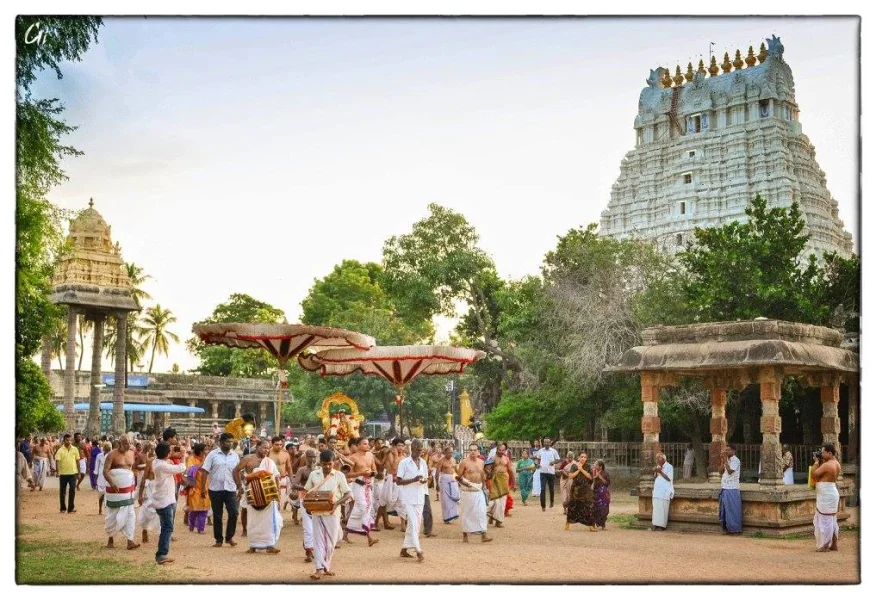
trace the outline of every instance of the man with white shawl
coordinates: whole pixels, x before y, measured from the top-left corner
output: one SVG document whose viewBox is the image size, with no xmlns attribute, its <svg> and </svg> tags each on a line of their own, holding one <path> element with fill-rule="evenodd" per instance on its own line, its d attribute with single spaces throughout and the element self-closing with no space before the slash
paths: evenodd
<svg viewBox="0 0 876 600">
<path fill-rule="evenodd" d="M 139 510 L 137 514 L 136 525 L 142 529 L 142 543 L 149 543 L 148 531 L 160 534 L 160 518 L 155 508 L 153 500 L 155 485 L 155 475 L 152 468 L 154 457 L 151 444 L 147 441 L 143 451 L 145 458 L 145 467 L 138 488 L 138 498 Z"/>
<path fill-rule="evenodd" d="M 719 518 L 724 533 L 738 535 L 742 533 L 742 503 L 740 489 L 740 480 L 741 464 L 739 458 L 735 456 L 736 452 L 735 446 L 729 445 L 724 449 L 723 456 L 721 488 L 719 499 Z"/>
<path fill-rule="evenodd" d="M 331 570 L 331 563 L 340 530 L 340 506 L 350 498 L 350 489 L 343 473 L 333 469 L 334 453 L 329 450 L 324 450 L 319 456 L 321 468 L 311 472 L 304 489 L 308 492 L 312 490 L 331 492 L 334 508 L 332 512 L 311 514 L 313 525 L 313 552 L 316 571 L 309 577 L 314 580 L 320 580 L 323 575 L 330 576 L 336 575 Z"/>
<path fill-rule="evenodd" d="M 98 502 L 99 506 L 99 515 L 103 514 L 104 503 L 107 483 L 103 475 L 103 470 L 105 463 L 107 457 L 112 450 L 112 445 L 108 442 L 103 442 L 102 447 L 102 451 L 95 460 L 94 472 L 97 477 L 96 483 L 99 494 Z"/>
<path fill-rule="evenodd" d="M 839 529 L 837 518 L 840 496 L 835 482 L 841 473 L 841 465 L 836 459 L 836 450 L 834 444 L 828 443 L 822 447 L 822 459 L 819 465 L 817 458 L 813 467 L 812 478 L 815 482 L 816 496 L 816 510 L 813 521 L 816 546 L 818 552 L 834 551 L 838 550 L 837 544 Z"/>
<path fill-rule="evenodd" d="M 395 481 L 399 489 L 399 503 L 401 507 L 400 515 L 406 524 L 405 536 L 400 556 L 410 558 L 414 558 L 406 551 L 411 548 L 416 552 L 418 562 L 423 562 L 424 555 L 419 538 L 419 533 L 423 518 L 423 508 L 427 493 L 428 475 L 428 467 L 426 461 L 421 458 L 422 442 L 418 439 L 414 439 L 410 445 L 411 455 L 403 459 L 399 464 Z"/>
<path fill-rule="evenodd" d="M 666 455 L 659 452 L 656 456 L 657 464 L 653 470 L 655 477 L 654 486 L 652 494 L 652 531 L 665 531 L 668 524 L 670 502 L 674 495 L 674 487 L 673 485 L 674 473 L 672 465 L 666 461 Z"/>
<path fill-rule="evenodd" d="M 134 455 L 128 437 L 123 435 L 120 439 L 118 448 L 110 452 L 105 461 L 103 472 L 103 476 L 106 481 L 105 501 L 106 505 L 105 522 L 105 529 L 108 540 L 107 548 L 114 547 L 114 534 L 121 532 L 127 541 L 127 549 L 131 550 L 141 546 L 134 542 L 134 534 L 136 517 L 134 505 L 136 485 L 133 471 Z"/>
<path fill-rule="evenodd" d="M 260 509 L 253 506 L 247 502 L 248 525 L 247 530 L 250 549 L 246 553 L 254 553 L 259 549 L 264 549 L 269 554 L 276 554 L 280 552 L 277 546 L 283 525 L 283 519 L 279 509 L 280 503 L 276 500 L 272 500 L 268 505 Z M 256 447 L 256 454 L 261 461 L 245 480 L 257 473 L 264 472 L 270 473 L 279 489 L 280 472 L 275 462 L 268 456 L 269 446 L 267 440 L 261 440 Z M 247 492 L 252 483 L 246 480 L 246 489 L 243 495 L 247 497 Z"/>
<path fill-rule="evenodd" d="M 487 537 L 487 505 L 484 487 L 485 474 L 484 467 L 477 444 L 473 443 L 469 445 L 469 455 L 461 461 L 458 468 L 459 494 L 460 498 L 459 507 L 463 537 L 463 542 L 468 543 L 468 533 L 480 534 L 483 542 L 491 542 L 492 538 Z"/>
</svg>

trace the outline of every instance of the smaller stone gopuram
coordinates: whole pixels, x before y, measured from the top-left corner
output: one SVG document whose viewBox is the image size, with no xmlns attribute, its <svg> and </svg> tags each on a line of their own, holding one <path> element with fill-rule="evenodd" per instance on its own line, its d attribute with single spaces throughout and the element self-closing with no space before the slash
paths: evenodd
<svg viewBox="0 0 876 600">
<path fill-rule="evenodd" d="M 64 405 L 68 428 L 73 428 L 77 318 L 80 313 L 94 325 L 91 372 L 90 407 L 86 433 L 91 436 L 100 432 L 100 381 L 104 326 L 107 318 L 116 318 L 115 382 L 125 382 L 127 313 L 140 309 L 132 294 L 132 287 L 126 272 L 119 245 L 112 243 L 110 227 L 93 207 L 94 203 L 91 199 L 88 206 L 71 223 L 67 240 L 68 248 L 65 254 L 58 259 L 52 279 L 53 289 L 50 301 L 68 306 Z M 125 385 L 119 383 L 114 386 L 112 430 L 116 434 L 124 433 L 125 423 L 123 409 Z M 44 365 L 48 345 L 44 342 Z"/>
<path fill-rule="evenodd" d="M 753 384 L 759 385 L 762 410 L 760 425 L 762 440 L 760 455 L 761 467 L 758 483 L 742 483 L 741 490 L 743 505 L 743 525 L 746 530 L 780 533 L 811 529 L 815 508 L 815 492 L 806 485 L 783 485 L 780 433 L 782 429 L 779 405 L 784 377 L 795 376 L 807 387 L 820 389 L 822 443 L 834 443 L 839 450 L 840 420 L 838 414 L 841 382 L 849 386 L 849 412 L 857 413 L 859 374 L 858 355 L 841 347 L 843 334 L 826 327 L 761 318 L 756 320 L 647 328 L 642 333 L 643 345 L 628 350 L 617 365 L 605 368 L 610 372 L 632 372 L 641 374 L 642 423 L 643 441 L 641 463 L 643 470 L 638 489 L 640 520 L 650 520 L 654 457 L 660 450 L 660 420 L 658 410 L 660 388 L 677 386 L 681 377 L 698 377 L 710 392 L 712 414 L 710 424 L 709 479 L 707 483 L 675 483 L 675 495 L 670 507 L 670 524 L 681 529 L 719 530 L 718 507 L 720 456 L 726 444 L 727 424 L 725 410 L 728 390 L 742 390 Z M 847 519 L 846 498 L 850 493 L 849 484 L 841 479 L 837 482 L 841 497 L 838 519 Z"/>
</svg>

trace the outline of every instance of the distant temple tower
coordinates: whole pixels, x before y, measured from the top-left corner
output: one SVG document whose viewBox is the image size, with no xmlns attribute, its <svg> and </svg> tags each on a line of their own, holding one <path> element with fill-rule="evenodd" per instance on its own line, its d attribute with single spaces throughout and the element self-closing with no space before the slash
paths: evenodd
<svg viewBox="0 0 876 600">
<path fill-rule="evenodd" d="M 599 234 L 620 239 L 633 237 L 653 240 L 666 251 L 681 249 L 693 238 L 694 227 L 711 227 L 748 219 L 743 210 L 758 193 L 770 207 L 788 207 L 796 200 L 804 216 L 810 238 L 806 248 L 820 257 L 828 250 L 847 258 L 853 251 L 853 242 L 838 215 L 838 205 L 826 187 L 825 175 L 816 162 L 814 147 L 802 132 L 791 69 L 784 60 L 781 39 L 774 36 L 762 44 L 758 56 L 750 46 L 746 59 L 738 49 L 732 62 L 727 52 L 720 67 L 713 56 L 708 70 L 701 60 L 696 71 L 689 62 L 686 73 L 677 65 L 674 77 L 662 66 L 652 71 L 640 96 L 635 124 L 636 146 L 621 162 L 620 175 L 612 188 L 610 202 L 601 215 Z"/>
</svg>

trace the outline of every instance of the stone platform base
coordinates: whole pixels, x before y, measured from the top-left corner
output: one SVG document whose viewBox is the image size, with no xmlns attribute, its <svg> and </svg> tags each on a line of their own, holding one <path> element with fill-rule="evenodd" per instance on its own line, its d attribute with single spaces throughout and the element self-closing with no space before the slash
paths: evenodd
<svg viewBox="0 0 876 600">
<path fill-rule="evenodd" d="M 813 529 L 812 523 L 815 512 L 815 491 L 809 489 L 807 485 L 795 485 L 775 487 L 744 483 L 740 485 L 743 511 L 743 533 L 748 534 L 760 532 L 765 535 L 781 536 L 796 533 L 811 533 Z M 672 530 L 682 531 L 722 533 L 718 513 L 720 484 L 710 483 L 675 484 L 675 495 L 670 505 L 669 526 Z M 650 527 L 652 514 L 651 495 L 654 486 L 642 482 L 636 492 L 639 498 L 638 523 L 644 527 Z M 843 481 L 839 486 L 841 496 L 838 517 L 839 522 L 846 520 L 851 516 L 846 509 L 846 500 L 850 493 L 850 486 Z"/>
</svg>

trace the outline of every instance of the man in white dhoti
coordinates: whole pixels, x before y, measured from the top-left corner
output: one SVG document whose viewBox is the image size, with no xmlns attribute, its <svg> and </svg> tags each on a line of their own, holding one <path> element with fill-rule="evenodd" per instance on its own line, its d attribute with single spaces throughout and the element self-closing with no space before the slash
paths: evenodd
<svg viewBox="0 0 876 600">
<path fill-rule="evenodd" d="M 142 542 L 149 543 L 148 531 L 160 533 L 161 525 L 159 515 L 155 508 L 153 499 L 154 493 L 154 480 L 155 476 L 152 470 L 152 464 L 155 458 L 150 445 L 147 441 L 144 450 L 146 465 L 138 487 L 138 501 L 139 509 L 137 515 L 136 524 L 142 531 Z M 100 486 L 99 480 L 97 485 Z"/>
<path fill-rule="evenodd" d="M 835 482 L 841 472 L 841 466 L 835 456 L 836 452 L 834 444 L 824 444 L 822 451 L 822 458 L 819 464 L 817 457 L 812 475 L 816 486 L 816 510 L 813 521 L 816 546 L 818 552 L 834 551 L 838 550 L 837 544 L 839 532 L 837 517 L 840 498 L 838 490 Z"/>
<path fill-rule="evenodd" d="M 369 450 L 370 445 L 367 438 L 361 437 L 353 440 L 356 452 L 348 457 L 347 462 L 350 466 L 350 470 L 346 477 L 350 486 L 353 503 L 346 526 L 346 532 L 367 536 L 369 548 L 380 541 L 371 537 L 371 532 L 374 525 L 372 509 L 373 498 L 372 479 L 377 470 L 374 456 Z"/>
<path fill-rule="evenodd" d="M 95 461 L 94 471 L 97 476 L 97 490 L 99 493 L 98 503 L 99 507 L 99 515 L 103 515 L 103 511 L 107 482 L 103 475 L 103 469 L 105 465 L 106 458 L 113 449 L 113 445 L 117 445 L 117 441 L 112 445 L 108 442 L 104 442 L 102 446 L 102 451 Z"/>
<path fill-rule="evenodd" d="M 283 519 L 279 509 L 280 503 L 276 500 L 271 500 L 266 506 L 260 509 L 248 502 L 248 532 L 249 548 L 248 553 L 254 553 L 259 549 L 264 549 L 269 554 L 276 554 L 280 552 L 277 546 L 283 525 Z M 267 440 L 263 440 L 258 443 L 256 454 L 262 460 L 253 470 L 250 476 L 262 472 L 270 473 L 279 489 L 280 472 L 274 461 L 268 456 L 269 446 Z M 255 482 L 246 481 L 247 493 L 250 487 Z"/>
<path fill-rule="evenodd" d="M 655 477 L 654 486 L 652 494 L 652 531 L 665 531 L 668 524 L 670 502 L 674 495 L 673 478 L 673 468 L 671 464 L 666 461 L 665 454 L 659 452 L 656 456 L 657 464 L 653 470 Z"/>
<path fill-rule="evenodd" d="M 790 448 L 786 443 L 783 447 L 783 481 L 785 485 L 794 485 L 794 462 L 792 453 L 790 452 Z"/>
<path fill-rule="evenodd" d="M 37 444 L 32 448 L 33 459 L 32 480 L 33 488 L 38 488 L 42 492 L 49 467 L 49 462 L 48 457 L 50 453 L 50 449 L 45 438 L 41 438 Z"/>
<path fill-rule="evenodd" d="M 421 457 L 422 443 L 419 439 L 414 439 L 410 445 L 411 456 L 402 459 L 398 466 L 397 475 L 395 482 L 399 487 L 399 501 L 401 508 L 400 516 L 405 520 L 406 526 L 405 536 L 400 556 L 410 558 L 414 558 L 408 553 L 408 549 L 415 550 L 418 562 L 422 562 L 425 558 L 420 544 L 419 535 L 422 522 L 423 508 L 427 493 L 428 473 L 427 462 Z"/>
<path fill-rule="evenodd" d="M 473 443 L 469 446 L 468 456 L 461 461 L 458 468 L 459 494 L 460 498 L 459 507 L 463 537 L 463 542 L 468 543 L 468 533 L 480 534 L 483 542 L 491 542 L 492 538 L 487 537 L 487 507 L 486 496 L 484 492 L 484 482 L 485 478 L 484 463 L 480 458 L 480 453 L 477 445 Z"/>
<path fill-rule="evenodd" d="M 317 461 L 318 455 L 315 449 L 310 448 L 305 451 L 306 465 L 299 468 L 294 475 L 290 484 L 290 494 L 298 499 L 299 507 L 305 493 L 305 485 L 308 480 L 310 475 L 317 467 Z M 305 551 L 305 562 L 312 562 L 314 557 L 313 520 L 311 515 L 305 511 L 301 511 L 301 520 L 303 531 L 303 547 Z"/>
<path fill-rule="evenodd" d="M 111 451 L 104 463 L 103 476 L 107 483 L 105 497 L 106 504 L 105 523 L 105 530 L 108 537 L 108 548 L 114 547 L 114 534 L 121 532 L 127 541 L 127 549 L 131 550 L 141 546 L 134 542 L 134 535 L 136 519 L 134 504 L 136 486 L 133 470 L 134 454 L 127 436 L 121 436 L 118 449 Z"/>
<path fill-rule="evenodd" d="M 345 477 L 342 473 L 333 469 L 334 453 L 326 449 L 319 455 L 321 468 L 314 470 L 310 475 L 304 487 L 305 491 L 310 492 L 311 490 L 331 492 L 334 508 L 332 512 L 326 513 L 315 513 L 311 515 L 313 523 L 313 551 L 316 572 L 309 577 L 314 580 L 320 580 L 323 575 L 330 576 L 336 575 L 331 570 L 331 564 L 340 527 L 340 508 L 343 503 L 350 498 L 350 490 Z"/>
</svg>

